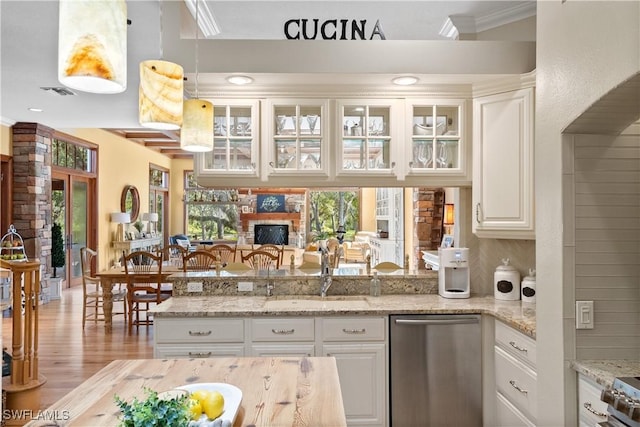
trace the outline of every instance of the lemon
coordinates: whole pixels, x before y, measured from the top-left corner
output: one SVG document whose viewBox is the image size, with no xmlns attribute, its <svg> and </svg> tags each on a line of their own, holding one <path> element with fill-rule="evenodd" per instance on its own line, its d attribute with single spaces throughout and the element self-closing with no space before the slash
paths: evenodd
<svg viewBox="0 0 640 427">
<path fill-rule="evenodd" d="M 210 420 L 214 419 L 218 417 L 222 414 L 224 407 L 224 398 L 220 392 L 215 391 L 211 391 L 204 401 L 201 401 L 203 411 Z"/>
<path fill-rule="evenodd" d="M 189 411 L 192 420 L 199 420 L 203 412 L 202 407 L 200 400 L 190 398 L 188 403 Z"/>
<path fill-rule="evenodd" d="M 201 390 L 197 390 L 193 391 L 190 395 L 190 398 L 198 401 L 201 403 L 208 397 L 210 393 L 208 390 L 204 390 L 200 389 Z"/>
</svg>

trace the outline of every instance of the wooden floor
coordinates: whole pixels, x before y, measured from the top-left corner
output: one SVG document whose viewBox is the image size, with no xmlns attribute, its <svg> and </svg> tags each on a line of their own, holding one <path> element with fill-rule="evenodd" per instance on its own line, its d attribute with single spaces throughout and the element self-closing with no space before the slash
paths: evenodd
<svg viewBox="0 0 640 427">
<path fill-rule="evenodd" d="M 115 316 L 112 335 L 105 335 L 103 322 L 94 323 L 90 320 L 82 331 L 82 293 L 81 286 L 63 290 L 61 299 L 40 305 L 39 338 L 39 371 L 48 381 L 42 386 L 40 407 L 43 409 L 48 407 L 113 360 L 120 359 L 138 359 L 153 358 L 153 327 L 142 327 L 129 336 L 122 316 Z M 11 354 L 11 318 L 2 318 L 2 344 Z"/>
</svg>

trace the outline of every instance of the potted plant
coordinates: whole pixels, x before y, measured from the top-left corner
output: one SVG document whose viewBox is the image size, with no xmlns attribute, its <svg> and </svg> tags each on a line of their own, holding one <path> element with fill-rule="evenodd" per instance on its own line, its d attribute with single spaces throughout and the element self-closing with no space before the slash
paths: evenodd
<svg viewBox="0 0 640 427">
<path fill-rule="evenodd" d="M 57 278 L 57 268 L 65 266 L 65 254 L 63 238 L 62 233 L 62 229 L 60 225 L 56 223 L 54 223 L 51 230 L 52 234 L 52 238 L 51 265 L 53 269 L 53 276 L 51 277 Z"/>
</svg>

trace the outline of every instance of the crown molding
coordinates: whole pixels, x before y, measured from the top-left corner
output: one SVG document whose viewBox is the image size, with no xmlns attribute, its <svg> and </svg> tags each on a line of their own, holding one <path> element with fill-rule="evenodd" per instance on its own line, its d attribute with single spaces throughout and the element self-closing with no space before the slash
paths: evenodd
<svg viewBox="0 0 640 427">
<path fill-rule="evenodd" d="M 16 122 L 17 121 L 1 116 L 0 117 L 0 125 L 2 125 L 8 127 L 12 127 Z"/>
<path fill-rule="evenodd" d="M 527 1 L 522 4 L 514 6 L 510 8 L 502 10 L 478 17 L 475 20 L 476 31 L 480 32 L 504 25 L 534 16 L 536 15 L 536 1 Z"/>
<path fill-rule="evenodd" d="M 472 96 L 475 97 L 490 95 L 531 87 L 535 87 L 536 79 L 536 70 L 531 71 L 531 72 L 519 75 L 506 76 L 493 80 L 474 84 L 472 90 Z"/>
</svg>

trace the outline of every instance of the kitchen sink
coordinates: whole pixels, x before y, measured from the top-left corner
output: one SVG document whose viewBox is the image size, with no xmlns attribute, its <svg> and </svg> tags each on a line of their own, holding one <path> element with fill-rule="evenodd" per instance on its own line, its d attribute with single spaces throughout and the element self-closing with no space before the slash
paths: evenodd
<svg viewBox="0 0 640 427">
<path fill-rule="evenodd" d="M 282 295 L 268 298 L 263 306 L 267 309 L 280 310 L 288 309 L 301 310 L 309 309 L 310 310 L 316 309 L 337 310 L 343 309 L 350 310 L 365 309 L 370 307 L 368 302 L 365 296 L 331 296 L 323 297 L 312 295 Z"/>
</svg>

